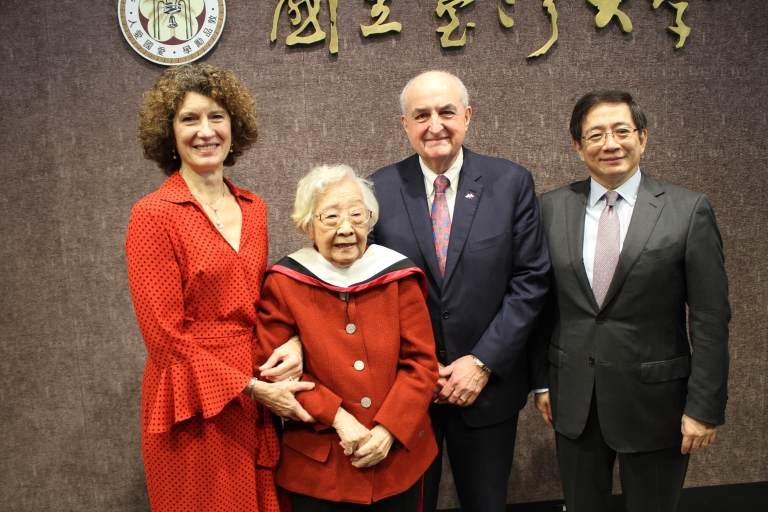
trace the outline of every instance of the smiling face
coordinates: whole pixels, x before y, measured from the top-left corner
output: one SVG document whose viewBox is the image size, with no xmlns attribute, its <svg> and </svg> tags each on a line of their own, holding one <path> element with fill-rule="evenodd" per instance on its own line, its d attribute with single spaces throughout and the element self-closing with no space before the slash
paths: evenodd
<svg viewBox="0 0 768 512">
<path fill-rule="evenodd" d="M 449 75 L 439 72 L 428 72 L 415 78 L 407 89 L 405 97 L 406 113 L 401 116 L 401 121 L 412 146 L 430 170 L 438 174 L 443 174 L 456 159 L 463 144 L 472 114 L 472 108 L 462 104 L 462 92 L 459 86 Z"/>
<path fill-rule="evenodd" d="M 181 174 L 190 171 L 199 173 L 214 172 L 221 169 L 231 147 L 231 126 L 229 114 L 218 102 L 204 95 L 188 91 L 173 120 L 173 127 L 177 152 L 181 161 Z"/>
<path fill-rule="evenodd" d="M 616 140 L 615 136 L 606 135 L 602 143 L 592 146 L 583 141 L 573 141 L 574 147 L 588 167 L 591 177 L 611 191 L 625 182 L 637 172 L 641 156 L 644 151 L 647 140 L 647 130 L 643 129 L 641 134 L 638 130 L 625 140 Z M 613 133 L 617 130 L 624 128 L 632 130 L 636 128 L 629 106 L 624 103 L 600 103 L 589 110 L 582 123 L 582 136 L 587 136 L 591 133 L 599 132 L 604 133 L 608 132 Z"/>
<path fill-rule="evenodd" d="M 349 180 L 345 180 L 328 188 L 323 195 L 317 195 L 313 221 L 312 239 L 316 246 L 318 251 L 324 258 L 337 267 L 349 267 L 364 254 L 366 245 L 368 230 L 368 224 L 353 225 L 348 217 L 350 211 L 365 208 L 362 192 L 357 184 Z M 332 228 L 325 226 L 319 219 L 317 215 L 334 209 L 343 216 L 341 224 Z"/>
</svg>

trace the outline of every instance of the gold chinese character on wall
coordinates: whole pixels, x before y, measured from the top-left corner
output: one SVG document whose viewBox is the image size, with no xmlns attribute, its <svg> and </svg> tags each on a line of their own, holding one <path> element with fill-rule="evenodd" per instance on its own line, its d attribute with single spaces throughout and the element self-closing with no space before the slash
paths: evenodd
<svg viewBox="0 0 768 512">
<path fill-rule="evenodd" d="M 442 34 L 440 40 L 442 48 L 464 46 L 466 43 L 466 28 L 460 39 L 450 39 L 453 31 L 459 27 L 460 23 L 456 11 L 461 8 L 465 7 L 475 1 L 473 0 L 437 0 L 436 14 L 440 17 L 447 15 L 450 20 L 449 24 L 438 28 L 436 31 Z M 467 28 L 474 28 L 476 25 L 473 21 L 466 24 Z"/>
<path fill-rule="evenodd" d="M 543 0 L 542 8 L 546 9 L 550 18 L 551 28 L 551 36 L 547 43 L 538 50 L 527 57 L 528 58 L 538 57 L 545 54 L 558 39 L 558 34 L 557 19 L 558 15 L 554 1 L 555 0 Z"/>
<path fill-rule="evenodd" d="M 604 28 L 611 20 L 615 16 L 618 20 L 622 31 L 626 33 L 631 32 L 633 28 L 631 20 L 624 12 L 619 9 L 619 5 L 622 0 L 586 0 L 598 9 L 598 13 L 595 17 L 595 23 L 598 28 Z"/>
<path fill-rule="evenodd" d="M 286 38 L 286 45 L 291 46 L 299 44 L 311 44 L 325 40 L 326 36 L 319 23 L 318 16 L 322 0 L 279 0 L 274 13 L 272 30 L 270 36 L 271 43 L 277 40 L 277 28 L 279 19 L 283 6 L 287 3 L 287 9 L 291 25 L 295 26 L 300 25 L 297 29 Z M 337 14 L 338 0 L 328 0 L 330 15 L 330 24 L 331 36 L 329 50 L 332 55 L 338 53 Z M 302 5 L 306 10 L 306 15 L 302 24 Z M 308 34 L 302 35 L 306 30 L 310 30 Z"/>
<path fill-rule="evenodd" d="M 388 7 L 384 5 L 386 0 L 367 0 L 375 3 L 371 9 L 371 18 L 375 18 L 376 20 L 372 25 L 361 25 L 361 31 L 364 37 L 376 34 L 383 34 L 389 32 L 400 32 L 402 28 L 401 22 L 389 22 L 385 23 L 389 15 L 390 11 Z"/>
<path fill-rule="evenodd" d="M 675 22 L 674 26 L 667 27 L 668 30 L 678 35 L 678 42 L 674 48 L 678 49 L 684 46 L 686 38 L 690 35 L 691 29 L 682 20 L 683 13 L 688 6 L 688 2 L 681 2 L 677 3 L 667 2 L 676 12 Z M 665 0 L 653 0 L 653 9 L 657 9 Z"/>
</svg>

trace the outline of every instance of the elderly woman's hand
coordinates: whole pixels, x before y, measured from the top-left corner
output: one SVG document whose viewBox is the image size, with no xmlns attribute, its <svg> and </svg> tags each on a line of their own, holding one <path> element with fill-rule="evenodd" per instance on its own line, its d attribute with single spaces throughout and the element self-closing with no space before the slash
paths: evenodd
<svg viewBox="0 0 768 512">
<path fill-rule="evenodd" d="M 359 422 L 356 418 L 339 406 L 332 425 L 341 439 L 340 443 L 344 450 L 344 454 L 348 456 L 352 455 L 357 449 L 365 444 L 371 438 L 371 432 Z"/>
<path fill-rule="evenodd" d="M 280 417 L 305 422 L 314 422 L 317 420 L 309 414 L 294 397 L 296 393 L 313 389 L 315 384 L 311 382 L 304 382 L 284 381 L 272 383 L 258 381 L 254 383 L 253 394 L 254 398 Z"/>
<path fill-rule="evenodd" d="M 271 382 L 275 382 L 287 380 L 299 380 L 303 372 L 303 349 L 301 341 L 298 336 L 293 336 L 284 344 L 276 348 L 267 361 L 259 367 L 260 372 L 260 377 Z"/>
<path fill-rule="evenodd" d="M 383 426 L 379 424 L 370 430 L 370 440 L 355 451 L 350 459 L 356 468 L 373 467 L 384 459 L 388 454 L 394 441 L 394 436 Z"/>
</svg>

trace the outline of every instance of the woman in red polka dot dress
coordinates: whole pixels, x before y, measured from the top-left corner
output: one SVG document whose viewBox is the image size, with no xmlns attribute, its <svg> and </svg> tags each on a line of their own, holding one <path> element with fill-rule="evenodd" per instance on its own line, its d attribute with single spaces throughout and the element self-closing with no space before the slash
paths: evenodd
<svg viewBox="0 0 768 512">
<path fill-rule="evenodd" d="M 301 343 L 295 338 L 275 350 L 267 364 L 254 369 L 254 331 L 268 252 L 265 203 L 255 194 L 236 187 L 223 177 L 223 167 L 234 165 L 236 159 L 254 144 L 257 137 L 255 103 L 243 84 L 228 70 L 205 64 L 192 64 L 168 69 L 143 97 L 138 136 L 146 157 L 155 161 L 170 176 L 160 189 L 140 200 L 132 210 L 126 241 L 129 281 L 136 316 L 148 353 L 142 388 L 142 449 L 150 501 L 154 511 L 279 512 L 273 473 L 279 456 L 279 442 L 267 407 L 280 416 L 298 420 L 311 419 L 292 395 L 314 385 L 294 380 L 301 374 Z"/>
</svg>

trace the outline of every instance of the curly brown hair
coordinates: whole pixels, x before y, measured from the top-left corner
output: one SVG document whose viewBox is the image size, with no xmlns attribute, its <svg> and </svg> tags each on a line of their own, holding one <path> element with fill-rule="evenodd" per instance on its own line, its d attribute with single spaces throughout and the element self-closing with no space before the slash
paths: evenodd
<svg viewBox="0 0 768 512">
<path fill-rule="evenodd" d="M 238 157 L 251 148 L 258 138 L 256 106 L 253 98 L 242 82 L 238 80 L 230 70 L 204 63 L 193 63 L 166 69 L 150 90 L 144 92 L 140 112 L 138 142 L 142 146 L 145 158 L 155 161 L 167 175 L 173 174 L 179 167 L 180 163 L 174 159 L 175 140 L 173 129 L 173 120 L 187 93 L 194 92 L 204 95 L 216 101 L 226 109 L 231 118 L 232 150 L 222 164 L 228 166 L 234 165 Z"/>
</svg>

